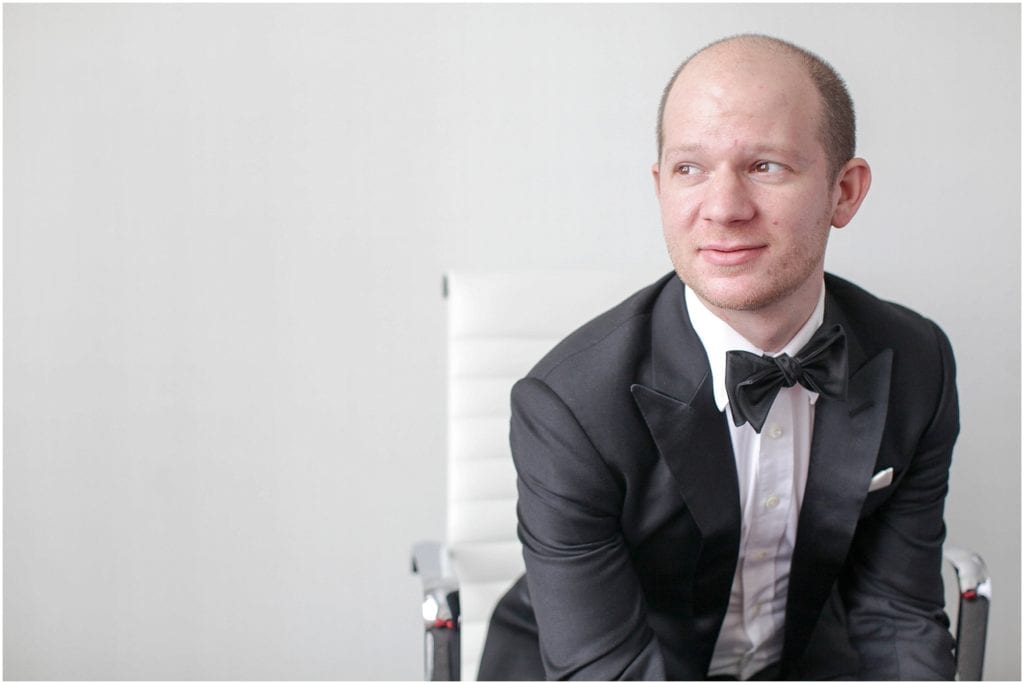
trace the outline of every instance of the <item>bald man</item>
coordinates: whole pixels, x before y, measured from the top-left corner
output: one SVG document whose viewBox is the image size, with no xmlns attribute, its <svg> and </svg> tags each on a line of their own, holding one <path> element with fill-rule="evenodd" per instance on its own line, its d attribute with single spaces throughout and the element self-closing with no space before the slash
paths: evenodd
<svg viewBox="0 0 1024 684">
<path fill-rule="evenodd" d="M 480 678 L 677 679 L 951 679 L 955 671 L 940 574 L 944 503 L 952 449 L 959 430 L 953 356 L 947 339 L 934 323 L 898 305 L 884 302 L 823 270 L 828 233 L 851 222 L 871 185 L 870 167 L 854 154 L 854 108 L 841 78 L 823 60 L 789 43 L 762 36 L 738 36 L 708 46 L 682 64 L 665 89 L 658 120 L 658 158 L 652 172 L 673 272 L 587 324 L 556 346 L 512 391 L 511 441 L 519 488 L 519 529 L 527 572 L 496 610 L 484 654 Z"/>
</svg>

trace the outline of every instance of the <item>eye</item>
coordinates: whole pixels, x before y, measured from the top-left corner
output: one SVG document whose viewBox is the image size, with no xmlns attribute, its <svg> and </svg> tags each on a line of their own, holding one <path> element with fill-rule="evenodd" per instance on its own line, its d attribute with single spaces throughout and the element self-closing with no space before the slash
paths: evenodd
<svg viewBox="0 0 1024 684">
<path fill-rule="evenodd" d="M 769 161 L 760 161 L 755 163 L 753 167 L 754 172 L 763 174 L 770 173 L 777 173 L 785 170 L 785 167 L 781 164 Z"/>
<path fill-rule="evenodd" d="M 699 168 L 692 164 L 679 164 L 675 166 L 675 172 L 680 175 L 695 175 L 699 173 Z"/>
</svg>

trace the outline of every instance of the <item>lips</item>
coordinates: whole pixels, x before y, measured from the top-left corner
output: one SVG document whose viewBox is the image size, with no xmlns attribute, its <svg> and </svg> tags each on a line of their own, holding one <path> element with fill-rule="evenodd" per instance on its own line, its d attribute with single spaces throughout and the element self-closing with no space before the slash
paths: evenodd
<svg viewBox="0 0 1024 684">
<path fill-rule="evenodd" d="M 736 266 L 745 264 L 757 258 L 768 246 L 762 244 L 742 245 L 721 245 L 714 244 L 699 248 L 700 257 L 713 265 L 720 266 Z"/>
</svg>

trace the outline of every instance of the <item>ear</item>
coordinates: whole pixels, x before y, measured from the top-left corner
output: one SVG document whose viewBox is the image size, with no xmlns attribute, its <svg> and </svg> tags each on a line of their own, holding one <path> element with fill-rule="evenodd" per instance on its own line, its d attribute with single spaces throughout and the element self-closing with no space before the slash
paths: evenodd
<svg viewBox="0 0 1024 684">
<path fill-rule="evenodd" d="M 654 183 L 654 187 L 656 196 L 660 197 L 660 162 L 656 161 L 652 166 L 651 170 Z"/>
<path fill-rule="evenodd" d="M 837 195 L 836 203 L 830 223 L 837 228 L 841 228 L 847 225 L 854 217 L 866 195 L 871 183 L 871 171 L 867 162 L 860 158 L 853 158 L 847 162 L 839 172 L 834 191 Z"/>
</svg>

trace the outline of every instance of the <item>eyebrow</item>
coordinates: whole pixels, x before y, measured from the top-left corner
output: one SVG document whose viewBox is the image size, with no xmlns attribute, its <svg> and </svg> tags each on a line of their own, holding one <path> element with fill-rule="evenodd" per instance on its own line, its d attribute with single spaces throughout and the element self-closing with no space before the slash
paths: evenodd
<svg viewBox="0 0 1024 684">
<path fill-rule="evenodd" d="M 768 155 L 779 155 L 805 163 L 809 161 L 792 149 L 768 144 L 756 144 L 744 150 L 753 156 Z M 675 145 L 666 147 L 663 151 L 663 155 L 666 157 L 671 154 L 689 154 L 706 152 L 708 148 L 700 142 Z"/>
</svg>

